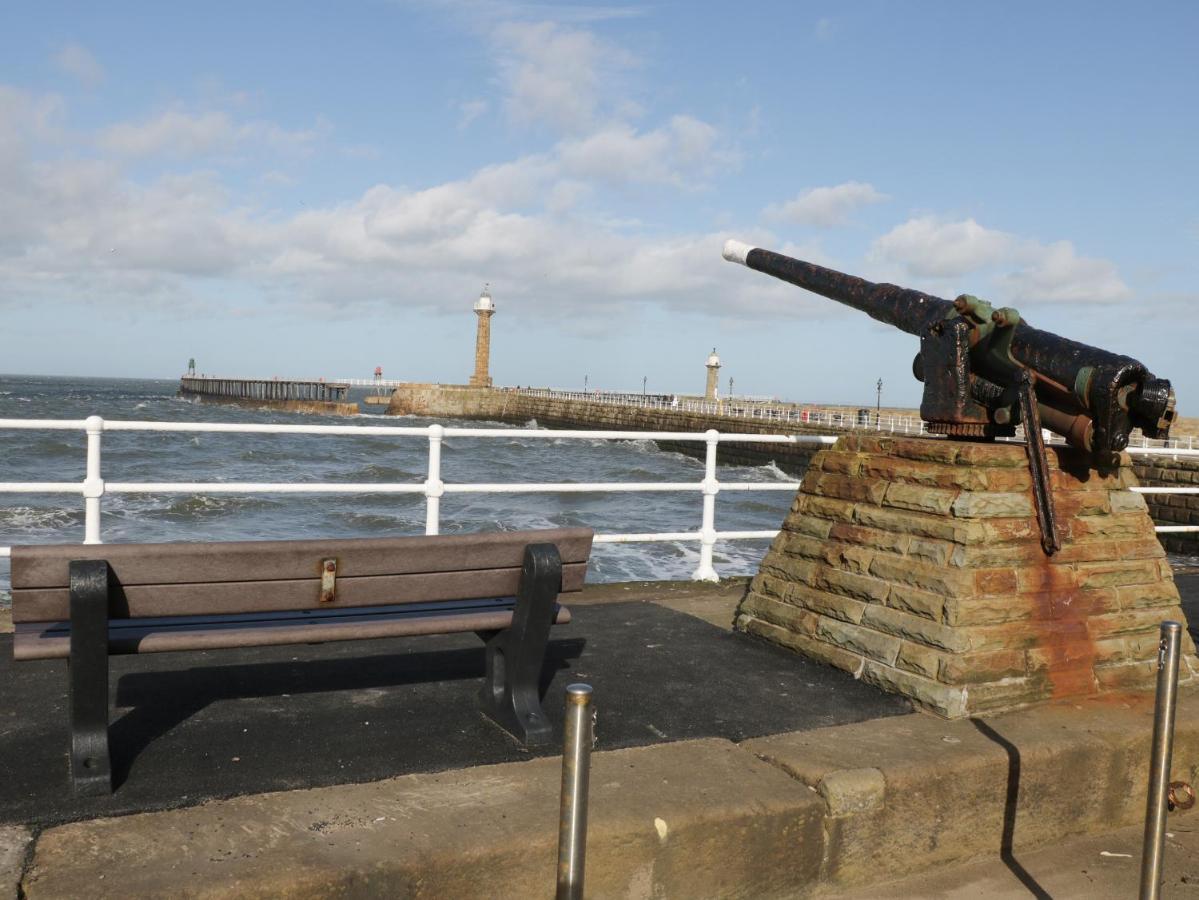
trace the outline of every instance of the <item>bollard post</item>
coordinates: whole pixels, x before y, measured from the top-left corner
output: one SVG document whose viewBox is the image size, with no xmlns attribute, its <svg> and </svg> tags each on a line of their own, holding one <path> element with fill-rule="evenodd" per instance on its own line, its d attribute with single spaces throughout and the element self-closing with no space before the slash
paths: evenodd
<svg viewBox="0 0 1199 900">
<path fill-rule="evenodd" d="M 1162 865 L 1177 694 L 1180 640 L 1182 628 L 1179 622 L 1167 621 L 1161 624 L 1158 672 L 1147 806 L 1144 835 L 1140 887 L 1140 900 L 1155 900 L 1159 899 L 1162 876 Z"/>
<path fill-rule="evenodd" d="M 559 844 L 556 900 L 581 900 L 583 893 L 590 765 L 590 757 L 594 736 L 594 709 L 592 705 L 592 688 L 585 684 L 572 684 L 566 688 L 566 707 L 559 832 Z"/>
</svg>

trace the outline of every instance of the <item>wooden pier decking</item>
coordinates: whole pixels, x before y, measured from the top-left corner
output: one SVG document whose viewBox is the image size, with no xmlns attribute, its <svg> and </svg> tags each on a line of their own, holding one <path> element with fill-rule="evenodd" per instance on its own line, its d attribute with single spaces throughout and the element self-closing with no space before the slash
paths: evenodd
<svg viewBox="0 0 1199 900">
<path fill-rule="evenodd" d="M 299 412 L 323 413 L 338 415 L 355 415 L 358 411 L 357 404 L 348 400 L 349 384 L 342 382 L 330 382 L 319 379 L 314 380 L 229 378 L 214 376 L 185 375 L 180 380 L 180 393 L 185 396 L 195 396 L 207 401 L 268 406 Z"/>
</svg>

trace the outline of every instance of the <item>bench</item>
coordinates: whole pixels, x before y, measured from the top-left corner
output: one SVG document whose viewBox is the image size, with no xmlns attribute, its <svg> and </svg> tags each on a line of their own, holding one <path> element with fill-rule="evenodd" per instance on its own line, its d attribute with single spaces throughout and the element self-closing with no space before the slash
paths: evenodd
<svg viewBox="0 0 1199 900">
<path fill-rule="evenodd" d="M 45 546 L 14 547 L 11 556 L 14 660 L 68 659 L 72 781 L 77 794 L 104 795 L 112 791 L 109 746 L 109 654 L 222 649 L 475 631 L 485 643 L 485 677 L 479 703 L 484 714 L 528 747 L 548 743 L 553 733 L 540 705 L 539 681 L 551 625 L 570 622 L 569 610 L 557 603 L 561 594 L 582 590 L 593 534 L 590 529 L 565 529 L 402 538 Z"/>
</svg>

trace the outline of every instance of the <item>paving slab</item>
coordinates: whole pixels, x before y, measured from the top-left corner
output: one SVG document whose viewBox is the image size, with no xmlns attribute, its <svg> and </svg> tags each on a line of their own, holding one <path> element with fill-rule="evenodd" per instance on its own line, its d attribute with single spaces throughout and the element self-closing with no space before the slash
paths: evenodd
<svg viewBox="0 0 1199 900">
<path fill-rule="evenodd" d="M 964 865 L 944 867 L 904 879 L 846 891 L 826 890 L 817 894 L 823 900 L 1024 900 L 1031 898 L 1052 898 L 1056 900 L 1125 900 L 1139 895 L 1143 829 L 1138 825 L 1110 832 L 1075 837 L 1042 849 L 982 860 Z M 1165 899 L 1199 897 L 1199 814 L 1194 812 L 1170 814 L 1164 852 L 1162 895 Z"/>
<path fill-rule="evenodd" d="M 29 830 L 20 826 L 0 826 L 0 897 L 16 899 L 26 859 L 32 840 L 32 836 Z"/>
<path fill-rule="evenodd" d="M 206 806 L 60 826 L 42 834 L 23 887 L 27 898 L 175 897 L 179 898 L 381 896 L 416 898 L 525 898 L 551 896 L 556 875 L 559 763 L 555 758 L 493 766 L 437 775 L 412 775 L 370 784 L 243 797 Z M 823 803 L 802 784 L 724 741 L 712 739 L 598 753 L 593 759 L 586 879 L 588 897 L 698 897 L 761 898 L 794 896 L 813 882 L 819 868 Z"/>
</svg>

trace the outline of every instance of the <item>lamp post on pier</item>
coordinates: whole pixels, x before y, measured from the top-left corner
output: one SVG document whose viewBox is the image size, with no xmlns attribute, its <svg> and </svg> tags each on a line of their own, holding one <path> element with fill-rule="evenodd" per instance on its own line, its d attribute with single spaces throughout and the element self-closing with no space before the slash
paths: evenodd
<svg viewBox="0 0 1199 900">
<path fill-rule="evenodd" d="M 643 376 L 643 397 L 646 397 L 647 376 Z"/>
<path fill-rule="evenodd" d="M 877 393 L 876 404 L 876 427 L 881 420 L 881 393 L 883 385 L 883 381 L 881 377 L 877 380 L 876 389 Z"/>
</svg>

